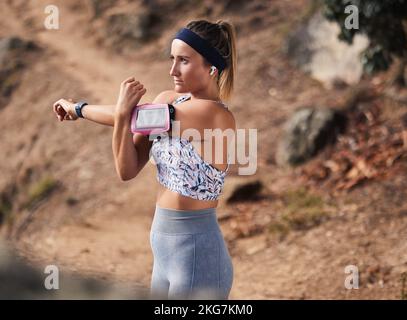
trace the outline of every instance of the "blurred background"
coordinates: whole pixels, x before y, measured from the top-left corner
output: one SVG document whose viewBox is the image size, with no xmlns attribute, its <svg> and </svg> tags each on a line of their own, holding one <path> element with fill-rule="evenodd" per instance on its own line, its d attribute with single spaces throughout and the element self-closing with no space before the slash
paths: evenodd
<svg viewBox="0 0 407 320">
<path fill-rule="evenodd" d="M 116 173 L 111 146 L 112 128 L 84 120 L 58 122 L 51 105 L 59 99 L 87 100 L 90 104 L 115 104 L 121 80 L 133 75 L 148 89 L 141 101 L 150 102 L 162 91 L 172 89 L 170 43 L 175 32 L 193 19 L 228 20 L 234 24 L 237 32 L 238 69 L 234 94 L 228 104 L 235 117 L 238 129 L 257 129 L 257 169 L 254 175 L 239 175 L 238 169 L 248 165 L 236 163 L 231 167 L 218 208 L 218 219 L 234 263 L 234 281 L 230 299 L 407 299 L 407 243 L 407 114 L 406 61 L 407 1 L 307 0 L 277 0 L 269 1 L 217 0 L 135 1 L 91 0 L 53 1 L 59 12 L 59 29 L 48 29 L 43 25 L 50 13 L 46 11 L 49 1 L 4 0 L 0 2 L 0 121 L 1 129 L 0 162 L 0 298 L 121 297 L 144 298 L 149 289 L 153 260 L 149 240 L 149 233 L 154 211 L 157 187 L 155 166 L 150 161 L 136 179 L 121 183 Z M 57 290 L 47 292 L 43 285 L 46 265 L 57 265 L 61 275 L 68 277 Z M 79 277 L 130 288 L 130 292 L 114 291 L 69 279 Z M 359 289 L 346 289 L 347 265 L 357 266 Z M 354 8 L 345 14 L 347 5 L 357 6 L 357 19 Z"/>
</svg>

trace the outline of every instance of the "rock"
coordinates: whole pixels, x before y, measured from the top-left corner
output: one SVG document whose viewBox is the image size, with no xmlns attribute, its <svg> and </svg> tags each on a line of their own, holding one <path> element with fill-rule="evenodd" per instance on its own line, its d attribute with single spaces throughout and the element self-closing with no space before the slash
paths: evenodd
<svg viewBox="0 0 407 320">
<path fill-rule="evenodd" d="M 324 109 L 304 108 L 299 110 L 285 123 L 283 136 L 279 143 L 277 148 L 276 159 L 277 164 L 282 165 L 294 165 L 301 164 L 315 155 L 328 143 L 334 142 L 337 134 L 345 129 L 346 121 L 344 114 L 338 111 L 330 109 Z"/>
<path fill-rule="evenodd" d="M 317 12 L 290 34 L 286 40 L 283 49 L 296 66 L 307 72 L 309 72 L 311 76 L 320 81 L 328 88 L 332 88 L 336 84 L 340 83 L 353 84 L 358 82 L 361 78 L 363 70 L 362 63 L 358 55 L 368 46 L 368 38 L 359 34 L 354 36 L 353 44 L 350 45 L 338 39 L 339 27 L 336 23 L 329 21 L 322 16 L 321 12 Z"/>
<path fill-rule="evenodd" d="M 12 37 L 1 38 L 0 41 L 0 110 L 7 104 L 13 91 L 18 87 L 21 77 L 22 71 L 27 64 L 28 59 L 27 58 L 28 53 L 38 50 L 38 47 L 31 41 L 27 41 L 20 38 L 11 36 Z"/>
<path fill-rule="evenodd" d="M 144 43 L 151 39 L 154 35 L 154 27 L 160 20 L 156 14 L 148 10 L 144 12 L 138 13 L 136 14 L 120 13 L 113 14 L 108 17 L 106 28 L 106 33 L 109 37 L 110 45 L 120 52 L 124 45 L 131 48 L 139 48 Z"/>
<path fill-rule="evenodd" d="M 90 8 L 92 16 L 92 18 L 97 18 L 102 15 L 105 11 L 114 5 L 116 1 L 114 0 L 88 0 L 88 5 Z"/>
<path fill-rule="evenodd" d="M 243 0 L 227 0 L 223 2 L 224 12 L 237 11 L 238 11 L 242 10 L 242 6 L 243 8 L 247 3 L 247 1 Z"/>
<path fill-rule="evenodd" d="M 263 185 L 261 181 L 257 180 L 254 181 L 246 183 L 236 186 L 229 197 L 228 196 L 227 203 L 229 203 L 247 201 L 254 201 L 262 198 L 260 193 L 263 189 Z"/>
</svg>

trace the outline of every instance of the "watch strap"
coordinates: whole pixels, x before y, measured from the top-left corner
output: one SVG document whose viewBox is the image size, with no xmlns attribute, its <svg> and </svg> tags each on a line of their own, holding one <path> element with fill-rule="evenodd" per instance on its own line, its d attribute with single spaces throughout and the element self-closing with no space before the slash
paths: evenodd
<svg viewBox="0 0 407 320">
<path fill-rule="evenodd" d="M 87 105 L 88 105 L 88 103 L 84 101 L 80 101 L 75 104 L 75 110 L 78 117 L 84 118 L 84 116 L 82 114 L 82 108 Z"/>
</svg>

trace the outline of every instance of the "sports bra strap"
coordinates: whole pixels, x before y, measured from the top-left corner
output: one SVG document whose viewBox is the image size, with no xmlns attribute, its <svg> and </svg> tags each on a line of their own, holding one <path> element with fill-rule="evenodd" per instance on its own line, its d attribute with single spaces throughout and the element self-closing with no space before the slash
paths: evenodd
<svg viewBox="0 0 407 320">
<path fill-rule="evenodd" d="M 187 94 L 188 95 L 184 95 L 179 97 L 173 101 L 173 104 L 177 104 L 185 101 L 190 99 L 191 97 L 191 95 Z"/>
<path fill-rule="evenodd" d="M 190 99 L 191 97 L 191 95 L 189 94 L 185 94 L 187 95 L 183 95 L 174 100 L 172 104 L 176 104 L 181 103 Z M 219 102 L 227 109 L 228 109 L 227 105 L 222 102 Z"/>
</svg>

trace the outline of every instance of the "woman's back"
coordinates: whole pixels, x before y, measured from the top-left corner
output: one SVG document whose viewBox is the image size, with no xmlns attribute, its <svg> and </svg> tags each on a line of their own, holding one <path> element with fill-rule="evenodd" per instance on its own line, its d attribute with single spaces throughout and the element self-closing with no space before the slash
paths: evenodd
<svg viewBox="0 0 407 320">
<path fill-rule="evenodd" d="M 157 179 L 160 184 L 157 200 L 158 206 L 185 209 L 198 209 L 216 207 L 218 202 L 218 198 L 222 191 L 225 177 L 229 168 L 227 161 L 227 148 L 222 149 L 223 164 L 214 163 L 213 158 L 217 142 L 213 139 L 212 148 L 212 155 L 206 156 L 204 145 L 204 129 L 215 129 L 213 120 L 218 113 L 225 112 L 227 107 L 219 103 L 215 103 L 202 99 L 191 101 L 190 94 L 176 94 L 172 103 L 176 109 L 175 120 L 179 121 L 180 127 L 178 134 L 163 136 L 162 140 L 158 138 L 154 140 L 151 150 L 157 166 Z M 199 132 L 198 138 L 185 136 L 184 131 L 191 128 Z"/>
</svg>

